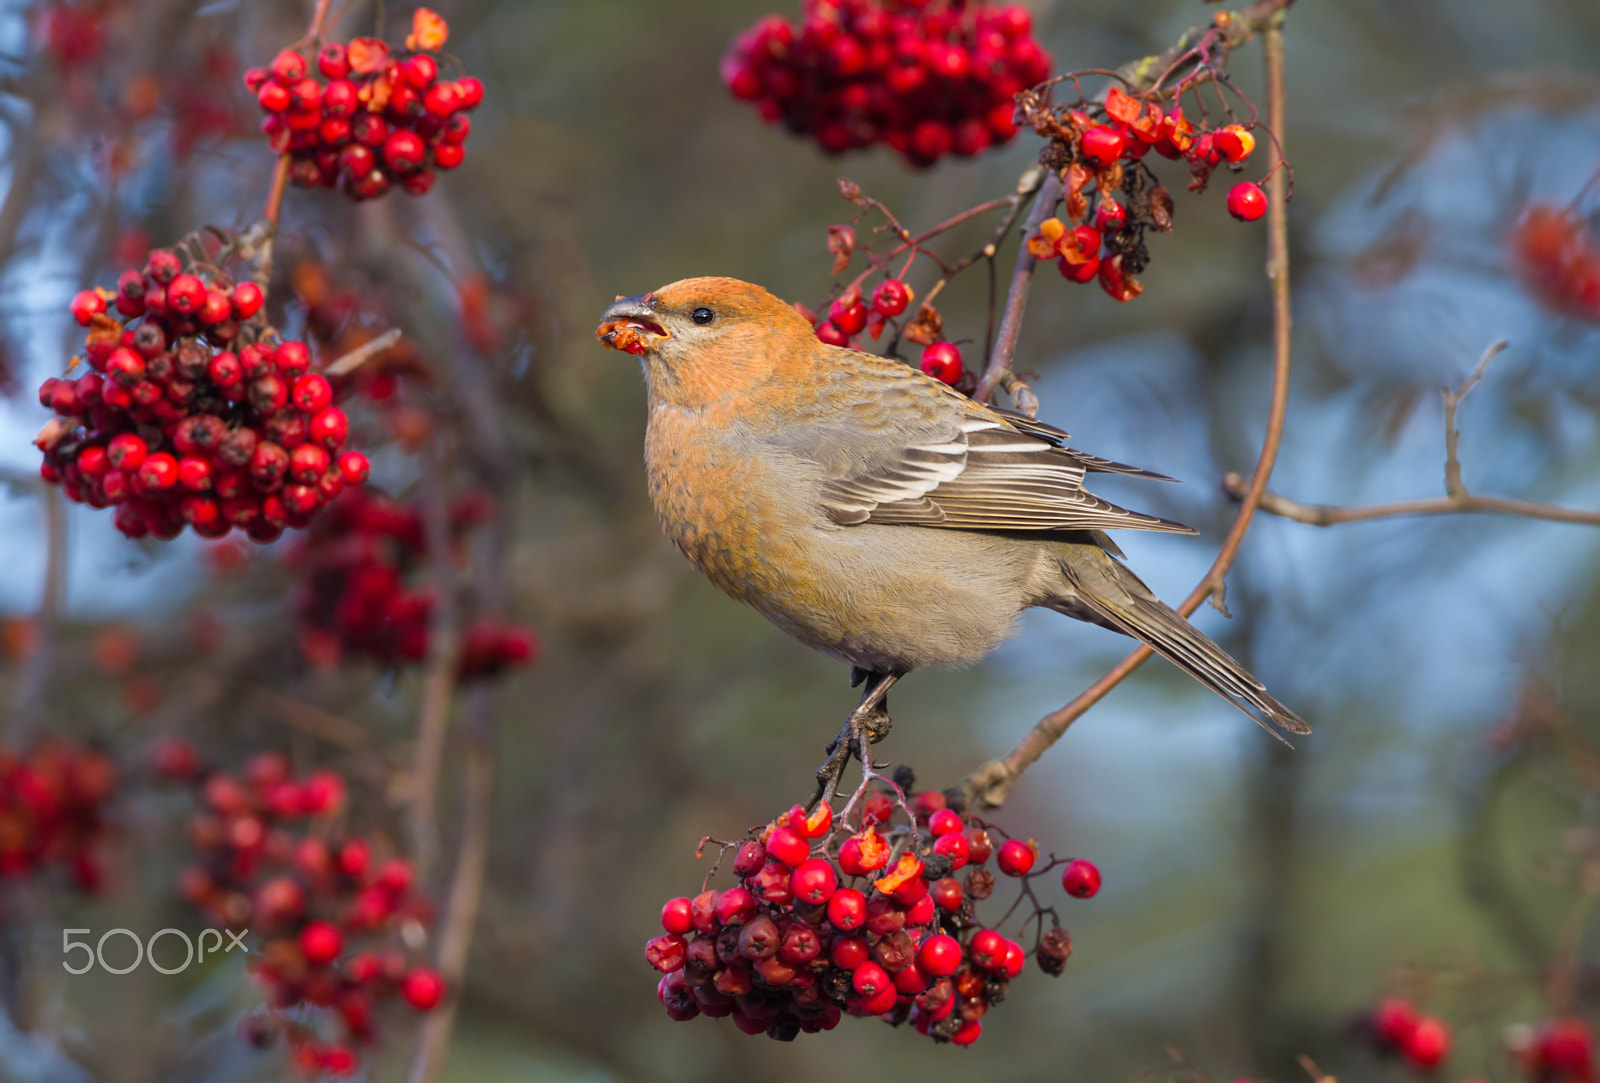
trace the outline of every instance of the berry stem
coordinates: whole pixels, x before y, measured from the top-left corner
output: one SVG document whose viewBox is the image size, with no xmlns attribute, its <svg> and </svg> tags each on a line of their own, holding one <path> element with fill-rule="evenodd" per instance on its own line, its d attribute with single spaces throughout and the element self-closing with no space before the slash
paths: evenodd
<svg viewBox="0 0 1600 1083">
<path fill-rule="evenodd" d="M 1285 172 L 1280 169 L 1272 174 L 1268 215 L 1268 276 L 1272 286 L 1274 362 L 1272 392 L 1261 449 L 1249 484 L 1228 533 L 1207 574 L 1176 609 L 1187 618 L 1203 602 L 1215 596 L 1214 605 L 1226 612 L 1221 600 L 1225 574 L 1232 564 L 1267 486 L 1282 439 L 1287 408 L 1291 357 L 1291 306 Z M 960 783 L 974 807 L 999 808 L 1017 777 L 1063 735 L 1069 726 L 1150 658 L 1154 651 L 1142 645 L 1066 705 L 1042 718 L 1005 757 L 982 766 Z M 1273 165 L 1283 158 L 1285 98 L 1282 25 L 1284 11 L 1292 0 L 1262 0 L 1251 8 L 1249 28 L 1261 31 L 1268 101 L 1268 126 L 1280 137 L 1272 142 Z M 1243 15 L 1235 18 L 1235 24 L 1247 21 Z M 1224 44 L 1234 42 L 1231 33 Z M 995 362 L 1002 360 L 997 348 Z M 1238 40 L 1248 39 L 1247 31 Z"/>
<path fill-rule="evenodd" d="M 1038 261 L 1025 244 L 1021 244 L 994 348 L 984 372 L 972 397 L 980 403 L 986 403 L 1003 378 L 1011 369 L 1035 269 Z M 1023 231 L 1024 238 L 1036 234 L 1041 223 L 1052 214 L 1063 193 L 1060 176 L 1050 170 L 1039 190 Z"/>
</svg>

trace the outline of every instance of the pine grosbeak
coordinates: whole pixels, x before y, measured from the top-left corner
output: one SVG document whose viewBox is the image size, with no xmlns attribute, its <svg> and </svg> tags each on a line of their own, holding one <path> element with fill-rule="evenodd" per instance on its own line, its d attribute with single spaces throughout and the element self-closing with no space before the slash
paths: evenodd
<svg viewBox="0 0 1600 1083">
<path fill-rule="evenodd" d="M 749 604 L 798 640 L 860 668 L 882 692 L 903 674 L 922 666 L 959 666 L 976 661 L 1011 636 L 1020 612 L 1043 606 L 1138 639 L 1267 727 L 1305 734 L 1310 728 L 1227 653 L 1162 602 L 1122 562 L 1108 528 L 1194 533 L 1189 527 L 1113 505 L 1083 488 L 1087 472 L 1170 478 L 1066 448 L 1066 432 L 1016 413 L 984 406 L 902 363 L 820 342 L 799 312 L 758 286 L 727 278 L 695 278 L 612 304 L 597 332 L 603 343 L 639 355 L 649 396 L 645 456 L 650 491 L 666 532 L 696 568 L 729 596 Z"/>
</svg>

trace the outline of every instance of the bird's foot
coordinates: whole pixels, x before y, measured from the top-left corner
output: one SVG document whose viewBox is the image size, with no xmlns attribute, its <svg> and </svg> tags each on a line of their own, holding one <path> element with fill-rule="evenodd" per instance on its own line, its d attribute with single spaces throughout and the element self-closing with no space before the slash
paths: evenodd
<svg viewBox="0 0 1600 1083">
<path fill-rule="evenodd" d="M 873 763 L 870 754 L 870 746 L 886 737 L 893 722 L 887 712 L 886 696 L 889 688 L 899 677 L 868 672 L 865 676 L 867 689 L 860 703 L 848 718 L 838 734 L 825 749 L 828 757 L 816 772 L 817 787 L 806 807 L 813 808 L 820 802 L 832 800 L 844 771 L 853 755 L 862 762 L 864 770 L 869 772 L 882 765 Z M 860 683 L 860 670 L 853 670 L 852 685 Z"/>
</svg>

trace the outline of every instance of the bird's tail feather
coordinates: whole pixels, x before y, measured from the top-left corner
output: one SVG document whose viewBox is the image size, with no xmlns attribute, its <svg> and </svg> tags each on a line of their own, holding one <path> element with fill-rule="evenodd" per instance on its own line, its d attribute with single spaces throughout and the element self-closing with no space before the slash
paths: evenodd
<svg viewBox="0 0 1600 1083">
<path fill-rule="evenodd" d="M 1270 733 L 1282 740 L 1279 730 L 1294 734 L 1309 734 L 1312 728 L 1300 717 L 1266 692 L 1264 685 L 1217 644 L 1160 600 L 1130 571 L 1102 552 L 1086 569 L 1082 561 L 1062 561 L 1063 569 L 1076 588 L 1072 607 L 1090 611 L 1100 622 L 1137 639 L 1239 708 Z"/>
</svg>

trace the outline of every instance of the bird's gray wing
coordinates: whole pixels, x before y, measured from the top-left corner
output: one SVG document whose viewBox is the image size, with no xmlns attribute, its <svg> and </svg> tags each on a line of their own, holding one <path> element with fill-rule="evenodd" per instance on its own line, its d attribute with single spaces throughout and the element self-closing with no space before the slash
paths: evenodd
<svg viewBox="0 0 1600 1083">
<path fill-rule="evenodd" d="M 818 402 L 816 413 L 775 440 L 823 469 L 822 512 L 836 524 L 851 525 L 868 522 L 982 530 L 1054 531 L 1127 529 L 1194 534 L 1193 529 L 1166 519 L 1124 509 L 1087 491 L 1082 485 L 1089 470 L 1111 470 L 1139 475 L 1147 472 L 1076 452 L 1059 444 L 1065 433 L 1028 419 L 1024 429 L 1011 417 L 990 410 L 903 366 L 854 373 L 848 385 L 827 381 L 815 385 L 818 396 L 849 396 L 845 402 Z M 851 418 L 848 426 L 836 422 L 841 415 Z"/>
</svg>

